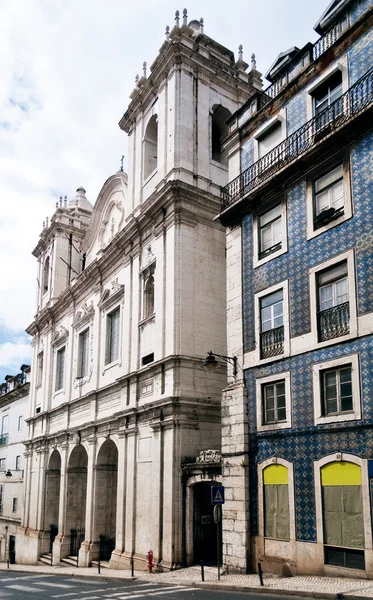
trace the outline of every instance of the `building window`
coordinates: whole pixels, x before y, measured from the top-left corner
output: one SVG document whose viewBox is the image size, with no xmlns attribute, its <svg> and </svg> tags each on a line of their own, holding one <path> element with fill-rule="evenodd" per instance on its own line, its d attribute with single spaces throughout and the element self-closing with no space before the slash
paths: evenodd
<svg viewBox="0 0 373 600">
<path fill-rule="evenodd" d="M 258 143 L 258 158 L 261 158 L 273 150 L 282 140 L 282 125 L 281 121 L 276 120 L 274 124 L 271 126 L 264 132 L 256 138 Z M 278 156 L 275 154 L 270 162 L 276 161 L 278 160 Z"/>
<path fill-rule="evenodd" d="M 282 212 L 281 205 L 278 206 L 265 213 L 265 214 L 259 217 L 259 257 L 260 259 L 281 249 L 282 239 Z"/>
<path fill-rule="evenodd" d="M 283 291 L 284 290 L 280 289 L 275 292 L 261 298 L 260 301 L 260 323 L 261 327 L 260 334 L 260 350 L 262 359 L 272 357 L 284 353 L 284 314 Z"/>
<path fill-rule="evenodd" d="M 314 228 L 317 229 L 323 226 L 344 214 L 344 193 L 343 170 L 343 164 L 335 168 L 314 182 Z"/>
<path fill-rule="evenodd" d="M 106 359 L 105 364 L 109 364 L 115 361 L 119 358 L 120 325 L 120 308 L 118 307 L 107 315 L 107 327 L 106 350 Z"/>
<path fill-rule="evenodd" d="M 89 346 L 89 328 L 79 334 L 78 353 L 78 378 L 85 378 L 88 374 L 88 368 Z"/>
<path fill-rule="evenodd" d="M 274 464 L 263 469 L 263 485 L 264 491 L 263 495 L 264 505 L 264 536 L 268 538 L 286 540 L 290 540 L 290 522 L 289 499 L 289 477 L 288 470 L 285 466 L 278 464 Z"/>
<path fill-rule="evenodd" d="M 0 515 L 4 514 L 3 513 L 3 486 L 0 485 Z"/>
<path fill-rule="evenodd" d="M 43 372 L 43 352 L 40 352 L 37 356 L 37 368 L 36 381 L 36 385 L 39 386 L 42 384 Z"/>
<path fill-rule="evenodd" d="M 0 458 L 0 472 L 6 470 L 6 458 Z"/>
<path fill-rule="evenodd" d="M 263 384 L 262 391 L 263 413 L 263 424 L 274 424 L 286 421 L 286 408 L 285 385 L 285 380 L 282 380 L 264 385 Z"/>
<path fill-rule="evenodd" d="M 342 422 L 346 421 L 357 420 L 361 418 L 359 361 L 358 354 L 344 356 L 333 360 L 313 365 L 313 388 L 315 425 L 333 422 Z"/>
<path fill-rule="evenodd" d="M 352 384 L 352 370 L 351 365 L 346 365 L 346 366 L 321 372 L 322 399 L 323 415 L 334 415 L 353 411 Z"/>
<path fill-rule="evenodd" d="M 23 415 L 22 415 L 18 417 L 18 424 L 17 429 L 20 433 L 23 429 Z"/>
<path fill-rule="evenodd" d="M 144 140 L 144 181 L 157 169 L 158 137 L 158 119 L 157 115 L 153 115 L 150 119 L 146 128 Z"/>
<path fill-rule="evenodd" d="M 42 283 L 42 293 L 44 294 L 48 291 L 49 283 L 50 262 L 50 257 L 48 256 L 45 261 L 43 270 Z"/>
<path fill-rule="evenodd" d="M 63 389 L 64 383 L 65 358 L 65 346 L 57 351 L 56 356 L 56 372 L 55 391 Z"/>
<path fill-rule="evenodd" d="M 347 261 L 344 261 L 332 267 L 319 272 L 317 276 L 318 292 L 318 331 L 319 341 L 324 341 L 345 335 L 349 333 L 350 316 L 349 297 L 347 270 Z"/>
<path fill-rule="evenodd" d="M 364 552 L 365 542 L 361 466 L 345 461 L 339 461 L 326 464 L 321 469 L 322 507 L 325 553 L 325 563 L 332 565 L 365 570 Z"/>
<path fill-rule="evenodd" d="M 142 357 L 142 366 L 149 364 L 154 361 L 154 353 L 152 353 Z"/>
<path fill-rule="evenodd" d="M 15 465 L 15 470 L 18 471 L 20 470 L 20 466 L 21 456 L 19 455 L 16 456 Z"/>
<path fill-rule="evenodd" d="M 223 167 L 228 167 L 228 160 L 227 153 L 223 147 L 223 140 L 228 136 L 228 127 L 226 122 L 231 115 L 230 111 L 222 106 L 220 105 L 214 109 L 211 120 L 211 156 L 213 161 L 220 163 Z"/>
<path fill-rule="evenodd" d="M 316 130 L 319 131 L 325 127 L 332 121 L 342 114 L 343 110 L 343 104 L 341 97 L 343 92 L 342 87 L 342 72 L 338 70 L 312 92 L 314 115 L 316 118 Z"/>
<path fill-rule="evenodd" d="M 12 506 L 12 511 L 13 513 L 17 513 L 18 507 L 18 499 L 17 497 L 13 497 Z"/>
<path fill-rule="evenodd" d="M 144 282 L 144 290 L 143 313 L 143 318 L 147 318 L 154 314 L 154 278 L 151 274 Z"/>
<path fill-rule="evenodd" d="M 286 372 L 265 377 L 257 377 L 256 384 L 257 426 L 257 431 L 263 431 L 283 429 L 291 427 L 291 386 L 290 373 Z"/>
<path fill-rule="evenodd" d="M 8 430 L 9 424 L 9 416 L 5 414 L 2 418 L 1 427 L 0 446 L 5 445 L 8 443 L 8 438 L 9 428 Z"/>
</svg>

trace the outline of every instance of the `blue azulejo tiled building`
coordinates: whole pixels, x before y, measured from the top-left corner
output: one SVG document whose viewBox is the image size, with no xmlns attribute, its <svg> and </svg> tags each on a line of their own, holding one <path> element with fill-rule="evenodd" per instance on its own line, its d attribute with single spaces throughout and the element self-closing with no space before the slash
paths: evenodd
<svg viewBox="0 0 373 600">
<path fill-rule="evenodd" d="M 227 227 L 228 356 L 238 356 L 238 375 L 232 378 L 223 396 L 223 471 L 226 494 L 223 522 L 223 551 L 226 568 L 252 570 L 260 560 L 266 571 L 373 577 L 372 524 L 373 471 L 373 28 L 373 0 L 332 0 L 315 27 L 321 38 L 315 43 L 281 52 L 266 75 L 271 86 L 257 92 L 227 121 L 231 132 L 226 142 L 230 168 L 230 184 L 222 189 L 220 221 Z M 259 81 L 254 58 L 251 67 Z"/>
</svg>

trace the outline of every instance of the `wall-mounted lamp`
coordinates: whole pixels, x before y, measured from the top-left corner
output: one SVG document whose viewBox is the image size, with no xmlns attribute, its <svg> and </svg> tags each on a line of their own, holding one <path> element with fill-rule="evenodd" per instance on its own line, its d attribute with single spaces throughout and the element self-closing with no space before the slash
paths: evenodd
<svg viewBox="0 0 373 600">
<path fill-rule="evenodd" d="M 12 472 L 11 472 L 9 468 L 5 473 L 5 477 L 9 478 L 13 476 Z"/>
<path fill-rule="evenodd" d="M 231 357 L 217 354 L 209 351 L 206 358 L 202 363 L 202 365 L 207 371 L 212 371 L 217 368 L 219 364 L 215 357 L 225 360 L 224 361 L 233 365 L 233 376 L 235 377 L 237 374 L 237 357 L 235 356 Z"/>
</svg>

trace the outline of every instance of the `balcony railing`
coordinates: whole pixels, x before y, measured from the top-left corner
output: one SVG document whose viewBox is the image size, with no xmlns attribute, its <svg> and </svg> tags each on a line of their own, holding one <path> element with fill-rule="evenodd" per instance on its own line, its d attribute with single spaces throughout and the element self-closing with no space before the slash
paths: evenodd
<svg viewBox="0 0 373 600">
<path fill-rule="evenodd" d="M 0 436 L 0 446 L 4 446 L 4 445 L 8 444 L 8 434 L 3 434 L 1 435 Z"/>
<path fill-rule="evenodd" d="M 226 186 L 221 189 L 221 211 L 227 209 L 245 195 L 270 178 L 287 165 L 291 163 L 331 132 L 338 129 L 373 102 L 373 67 L 344 94 L 327 108 L 307 122 L 260 159 L 254 163 Z"/>
<path fill-rule="evenodd" d="M 260 342 L 261 358 L 264 359 L 273 357 L 284 353 L 284 325 L 279 327 L 260 333 Z"/>
<path fill-rule="evenodd" d="M 316 41 L 312 48 L 312 60 L 315 61 L 331 47 L 339 38 L 342 34 L 344 30 L 340 24 L 338 24 Z M 279 94 L 287 84 L 288 80 L 284 84 L 281 78 L 279 78 L 264 90 L 263 95 L 260 99 L 260 109 L 266 105 Z"/>
<path fill-rule="evenodd" d="M 319 342 L 329 340 L 348 334 L 350 327 L 350 317 L 349 302 L 346 302 L 325 310 L 318 313 L 318 324 Z"/>
</svg>

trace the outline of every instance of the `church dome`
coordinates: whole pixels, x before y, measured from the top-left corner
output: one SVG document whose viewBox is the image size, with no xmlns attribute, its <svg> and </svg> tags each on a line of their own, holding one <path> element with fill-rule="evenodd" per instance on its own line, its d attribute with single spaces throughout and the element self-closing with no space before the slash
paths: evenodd
<svg viewBox="0 0 373 600">
<path fill-rule="evenodd" d="M 92 212 L 93 211 L 93 207 L 85 195 L 86 194 L 86 190 L 81 186 L 77 188 L 75 198 L 71 199 L 68 204 L 69 209 L 70 208 L 78 208 L 82 210 L 84 210 L 88 212 Z"/>
</svg>

